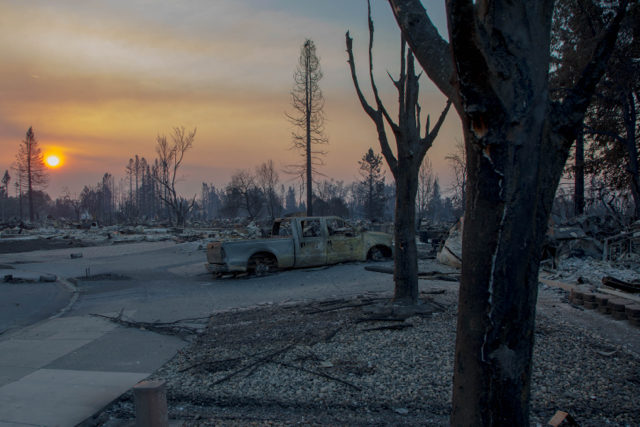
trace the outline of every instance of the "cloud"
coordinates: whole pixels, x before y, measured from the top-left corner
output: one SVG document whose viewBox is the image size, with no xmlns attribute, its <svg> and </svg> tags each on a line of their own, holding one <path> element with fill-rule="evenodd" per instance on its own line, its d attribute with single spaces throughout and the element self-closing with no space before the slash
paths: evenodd
<svg viewBox="0 0 640 427">
<path fill-rule="evenodd" d="M 65 165 L 58 169 L 50 187 L 53 195 L 62 182 L 71 188 L 96 181 L 107 171 L 119 178 L 128 159 L 136 154 L 152 160 L 157 133 L 169 134 L 173 126 L 198 127 L 194 149 L 185 159 L 184 170 L 190 175 L 186 189 L 203 181 L 221 185 L 234 168 L 252 167 L 271 158 L 280 165 L 297 161 L 296 153 L 284 150 L 290 144 L 291 128 L 283 113 L 290 110 L 291 77 L 298 60 L 300 46 L 307 37 L 315 40 L 325 77 L 320 84 L 326 98 L 327 130 L 331 138 L 325 174 L 350 181 L 356 174 L 357 162 L 369 146 L 379 151 L 375 129 L 356 99 L 346 60 L 344 32 L 350 28 L 362 86 L 368 97 L 366 4 L 360 2 L 281 0 L 265 2 L 261 0 L 188 0 L 180 2 L 165 0 L 59 0 L 4 0 L 0 32 L 0 94 L 0 164 L 9 165 L 27 128 L 32 125 L 43 147 L 57 147 L 65 151 Z M 394 76 L 399 67 L 399 32 L 387 5 L 375 6 L 376 36 L 374 47 L 374 70 L 379 90 L 389 109 L 394 110 L 397 94 L 386 74 L 387 68 Z M 425 76 L 422 81 L 423 107 L 437 117 L 443 105 Z"/>
</svg>

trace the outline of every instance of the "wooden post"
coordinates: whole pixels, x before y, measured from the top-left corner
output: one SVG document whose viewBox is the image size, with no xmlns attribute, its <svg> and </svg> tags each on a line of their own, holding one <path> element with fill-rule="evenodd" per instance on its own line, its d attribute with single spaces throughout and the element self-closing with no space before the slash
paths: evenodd
<svg viewBox="0 0 640 427">
<path fill-rule="evenodd" d="M 143 381 L 134 387 L 133 386 L 136 415 L 136 427 L 169 427 L 168 412 L 166 398 L 166 381 Z"/>
</svg>

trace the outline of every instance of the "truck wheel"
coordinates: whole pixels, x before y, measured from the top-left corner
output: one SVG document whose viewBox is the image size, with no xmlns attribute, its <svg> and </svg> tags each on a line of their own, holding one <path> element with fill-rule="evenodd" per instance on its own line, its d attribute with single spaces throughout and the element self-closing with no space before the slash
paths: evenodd
<svg viewBox="0 0 640 427">
<path fill-rule="evenodd" d="M 379 248 L 375 247 L 369 251 L 369 254 L 368 259 L 373 261 L 376 262 L 382 261 L 384 260 L 384 256 L 382 252 Z"/>
<path fill-rule="evenodd" d="M 254 270 L 254 274 L 257 276 L 265 276 L 269 271 L 269 266 L 266 264 L 262 263 L 258 263 L 255 268 Z"/>
<path fill-rule="evenodd" d="M 277 270 L 277 260 L 271 256 L 256 256 L 248 260 L 248 270 L 252 275 L 259 276 L 264 276 L 271 272 Z"/>
</svg>

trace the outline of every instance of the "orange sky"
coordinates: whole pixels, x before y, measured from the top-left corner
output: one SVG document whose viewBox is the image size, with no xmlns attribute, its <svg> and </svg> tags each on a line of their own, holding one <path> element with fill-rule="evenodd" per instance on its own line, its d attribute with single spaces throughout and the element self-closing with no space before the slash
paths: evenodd
<svg viewBox="0 0 640 427">
<path fill-rule="evenodd" d="M 358 162 L 370 147 L 380 152 L 374 125 L 363 111 L 355 95 L 348 68 L 344 33 L 350 29 L 362 88 L 368 88 L 366 2 L 358 0 L 235 0 L 191 0 L 182 2 L 130 0 L 2 1 L 0 20 L 0 136 L 0 168 L 8 169 L 28 128 L 32 125 L 43 151 L 56 150 L 64 157 L 64 165 L 52 171 L 48 191 L 55 199 L 65 186 L 77 193 L 87 184 L 96 184 L 106 171 L 121 179 L 128 160 L 136 154 L 153 162 L 157 134 L 170 134 L 173 126 L 198 127 L 193 150 L 187 154 L 182 167 L 187 179 L 181 186 L 185 196 L 198 192 L 202 182 L 225 186 L 235 168 L 251 168 L 272 158 L 278 166 L 296 162 L 296 155 L 287 150 L 292 129 L 284 114 L 291 111 L 290 100 L 293 74 L 304 38 L 314 39 L 325 76 L 320 85 L 325 96 L 326 130 L 331 142 L 322 172 L 329 177 L 351 181 L 357 178 Z M 373 1 L 376 36 L 374 52 L 376 82 L 390 112 L 397 108 L 397 94 L 385 72 L 398 73 L 399 33 L 386 1 Z M 429 156 L 445 185 L 449 174 L 444 158 L 462 134 L 459 120 L 452 110 Z M 438 118 L 446 100 L 423 75 L 421 104 L 425 114 Z M 444 13 L 442 3 L 423 1 L 443 30 Z M 290 179 L 281 172 L 281 182 Z"/>
</svg>

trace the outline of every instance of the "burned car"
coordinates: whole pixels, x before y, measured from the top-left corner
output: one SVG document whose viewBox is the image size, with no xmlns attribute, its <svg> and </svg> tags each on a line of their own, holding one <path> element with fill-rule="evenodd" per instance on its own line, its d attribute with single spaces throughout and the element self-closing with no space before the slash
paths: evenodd
<svg viewBox="0 0 640 427">
<path fill-rule="evenodd" d="M 269 238 L 255 240 L 211 243 L 207 245 L 207 262 L 205 266 L 212 274 L 219 276 L 229 273 L 240 273 L 247 272 L 260 275 L 280 269 L 311 267 L 328 265 L 354 261 L 377 260 L 392 256 L 392 235 L 380 232 L 360 231 L 339 217 L 287 217 L 274 220 Z"/>
</svg>

